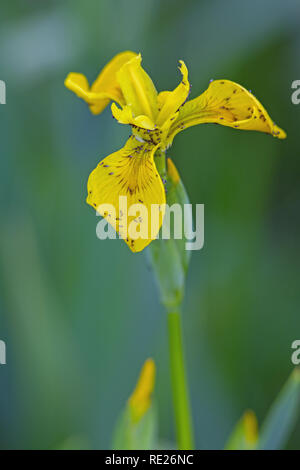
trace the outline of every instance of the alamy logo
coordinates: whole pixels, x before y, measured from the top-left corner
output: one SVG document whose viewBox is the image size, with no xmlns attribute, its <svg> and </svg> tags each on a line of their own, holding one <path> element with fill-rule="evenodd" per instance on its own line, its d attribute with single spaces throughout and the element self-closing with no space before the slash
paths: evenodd
<svg viewBox="0 0 300 470">
<path fill-rule="evenodd" d="M 292 93 L 291 97 L 291 100 L 293 104 L 298 105 L 300 102 L 300 80 L 294 80 L 292 83 L 291 88 L 296 90 Z"/>
<path fill-rule="evenodd" d="M 294 340 L 291 346 L 291 347 L 294 351 L 292 354 L 291 358 L 291 362 L 295 365 L 299 365 L 300 363 L 300 340 Z"/>
<path fill-rule="evenodd" d="M 202 249 L 204 242 L 204 204 L 196 204 L 195 209 L 195 230 L 193 226 L 192 204 L 182 204 L 174 203 L 171 207 L 167 204 L 162 205 L 154 204 L 147 206 L 141 203 L 129 205 L 126 196 L 120 196 L 117 205 L 107 204 L 102 204 L 97 207 L 96 215 L 101 215 L 105 217 L 97 224 L 96 231 L 96 235 L 100 240 L 122 238 L 127 240 L 150 239 L 159 238 L 167 240 L 171 238 L 185 240 L 185 249 L 189 251 Z M 160 232 L 159 229 L 163 218 L 163 223 Z"/>
<path fill-rule="evenodd" d="M 6 363 L 6 345 L 4 341 L 0 340 L 0 365 L 5 365 Z"/>
<path fill-rule="evenodd" d="M 0 104 L 6 104 L 6 85 L 4 81 L 0 80 Z"/>
</svg>

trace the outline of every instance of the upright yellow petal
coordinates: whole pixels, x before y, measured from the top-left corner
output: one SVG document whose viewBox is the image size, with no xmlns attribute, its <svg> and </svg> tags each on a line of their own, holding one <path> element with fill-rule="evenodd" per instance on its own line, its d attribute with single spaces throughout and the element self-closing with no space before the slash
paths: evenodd
<svg viewBox="0 0 300 470">
<path fill-rule="evenodd" d="M 145 115 L 149 117 L 154 123 L 157 116 L 157 92 L 151 79 L 142 67 L 141 64 L 141 55 L 139 54 L 121 67 L 117 75 L 118 80 L 127 105 L 129 105 L 132 109 L 134 116 Z"/>
<path fill-rule="evenodd" d="M 116 74 L 122 66 L 136 56 L 135 52 L 126 51 L 116 55 L 102 70 L 90 88 L 88 81 L 84 75 L 76 73 L 70 73 L 65 80 L 65 86 L 75 93 L 89 104 L 91 112 L 94 114 L 100 114 L 112 99 L 120 104 L 125 104 L 123 95 L 117 80 Z"/>
<path fill-rule="evenodd" d="M 145 362 L 141 371 L 136 387 L 134 391 L 129 399 L 129 404 L 132 418 L 134 422 L 138 422 L 148 410 L 150 406 L 151 402 L 151 396 L 154 388 L 155 382 L 155 362 L 151 359 L 145 360 Z"/>
<path fill-rule="evenodd" d="M 100 215 L 104 217 L 120 235 L 134 253 L 144 249 L 157 235 L 162 224 L 165 210 L 165 190 L 153 159 L 156 148 L 152 143 L 140 142 L 132 135 L 122 149 L 110 155 L 100 162 L 96 169 L 90 174 L 88 182 L 88 192 L 87 203 L 94 207 Z"/>
<path fill-rule="evenodd" d="M 180 109 L 176 120 L 172 125 L 169 132 L 169 141 L 171 142 L 177 133 L 186 128 L 197 124 L 206 123 L 216 123 L 238 129 L 245 130 L 253 130 L 271 134 L 275 137 L 282 139 L 286 137 L 286 133 L 275 124 L 270 117 L 265 109 L 252 93 L 241 86 L 228 80 L 216 80 L 211 82 L 207 90 L 197 98 L 187 102 Z"/>
<path fill-rule="evenodd" d="M 171 117 L 178 111 L 180 107 L 186 100 L 189 94 L 190 89 L 190 85 L 188 79 L 188 71 L 186 66 L 184 62 L 180 60 L 180 66 L 179 68 L 182 74 L 182 80 L 180 84 L 172 91 L 167 91 L 161 92 L 158 96 L 158 101 L 159 113 L 157 119 L 157 125 L 160 127 Z"/>
</svg>

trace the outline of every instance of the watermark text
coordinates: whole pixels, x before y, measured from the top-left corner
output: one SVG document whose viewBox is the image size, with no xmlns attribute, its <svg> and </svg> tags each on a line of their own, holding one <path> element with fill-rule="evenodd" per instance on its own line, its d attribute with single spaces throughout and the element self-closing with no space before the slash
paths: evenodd
<svg viewBox="0 0 300 470">
<path fill-rule="evenodd" d="M 291 100 L 293 104 L 298 105 L 300 102 L 300 80 L 294 80 L 291 85 L 291 88 L 295 90 L 292 94 L 291 96 Z"/>
<path fill-rule="evenodd" d="M 141 239 L 146 240 L 159 238 L 164 240 L 175 239 L 185 240 L 185 249 L 189 251 L 202 249 L 204 242 L 204 204 L 195 204 L 194 224 L 193 221 L 193 209 L 192 204 L 183 204 L 175 203 L 170 206 L 167 204 L 156 204 L 146 205 L 142 203 L 128 205 L 127 196 L 120 196 L 117 206 L 110 204 L 102 204 L 97 207 L 97 215 L 105 217 L 97 223 L 96 234 L 100 240 L 111 239 L 115 239 L 136 240 Z"/>
<path fill-rule="evenodd" d="M 291 347 L 294 351 L 292 354 L 291 358 L 291 362 L 295 365 L 299 365 L 300 363 L 300 340 L 294 340 L 291 346 Z"/>
<path fill-rule="evenodd" d="M 5 365 L 6 363 L 6 345 L 4 341 L 2 340 L 0 340 L 0 365 Z"/>
<path fill-rule="evenodd" d="M 0 80 L 0 104 L 6 104 L 6 83 L 2 80 Z"/>
</svg>

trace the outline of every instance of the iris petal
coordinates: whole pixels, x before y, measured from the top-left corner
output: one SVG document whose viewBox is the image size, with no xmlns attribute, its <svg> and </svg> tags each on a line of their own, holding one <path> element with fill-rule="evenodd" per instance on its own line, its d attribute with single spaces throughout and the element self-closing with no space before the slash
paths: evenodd
<svg viewBox="0 0 300 470">
<path fill-rule="evenodd" d="M 76 73 L 70 73 L 65 80 L 65 86 L 75 93 L 89 104 L 91 112 L 94 114 L 100 114 L 112 99 L 121 105 L 125 104 L 124 98 L 121 89 L 117 80 L 117 73 L 122 66 L 136 56 L 136 53 L 130 51 L 126 51 L 116 55 L 105 67 L 104 67 L 91 87 L 90 87 L 86 77 L 82 74 Z"/>
<path fill-rule="evenodd" d="M 127 105 L 131 107 L 134 116 L 145 115 L 149 117 L 154 122 L 157 116 L 158 111 L 157 106 L 157 92 L 151 79 L 142 67 L 141 64 L 141 56 L 140 54 L 122 66 L 117 75 L 118 80 Z"/>
<path fill-rule="evenodd" d="M 156 147 L 147 143 L 142 143 L 132 136 L 128 140 L 122 149 L 110 155 L 100 162 L 90 175 L 88 182 L 88 192 L 87 203 L 94 207 L 100 215 L 104 217 L 121 236 L 133 252 L 138 252 L 144 249 L 157 235 L 162 224 L 165 208 L 166 199 L 164 186 L 156 168 L 153 157 Z M 128 209 L 134 204 L 139 204 L 140 210 L 132 216 Z M 127 213 L 120 201 L 120 196 L 127 196 Z M 133 237 L 131 230 L 134 226 L 141 236 Z M 156 205 L 155 217 L 150 216 L 152 205 Z M 112 206 L 114 211 L 107 210 L 108 205 Z"/>
<path fill-rule="evenodd" d="M 281 129 L 274 123 L 265 109 L 252 93 L 236 83 L 226 80 L 215 80 L 210 85 L 206 91 L 197 98 L 184 104 L 180 109 L 177 117 L 170 129 L 168 139 L 170 144 L 175 135 L 185 128 L 202 123 L 216 123 L 238 129 L 245 130 L 253 130 L 268 133 L 283 140 L 286 136 L 285 131 Z"/>
<path fill-rule="evenodd" d="M 185 102 L 188 97 L 190 89 L 190 85 L 188 79 L 188 70 L 184 62 L 180 60 L 180 70 L 182 74 L 182 80 L 180 84 L 172 91 L 167 91 L 161 92 L 158 96 L 158 105 L 160 109 L 157 119 L 157 126 L 163 126 L 166 121 L 177 112 L 180 107 Z"/>
</svg>

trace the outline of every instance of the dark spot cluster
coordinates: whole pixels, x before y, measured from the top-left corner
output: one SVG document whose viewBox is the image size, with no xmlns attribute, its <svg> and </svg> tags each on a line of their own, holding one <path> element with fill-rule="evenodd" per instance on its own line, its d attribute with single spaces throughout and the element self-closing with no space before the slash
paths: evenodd
<svg viewBox="0 0 300 470">
<path fill-rule="evenodd" d="M 160 143 L 161 141 L 161 134 L 164 132 L 158 128 L 152 129 L 145 129 L 132 124 L 131 126 L 136 132 L 137 136 L 141 137 L 145 143 L 156 145 Z"/>
</svg>

